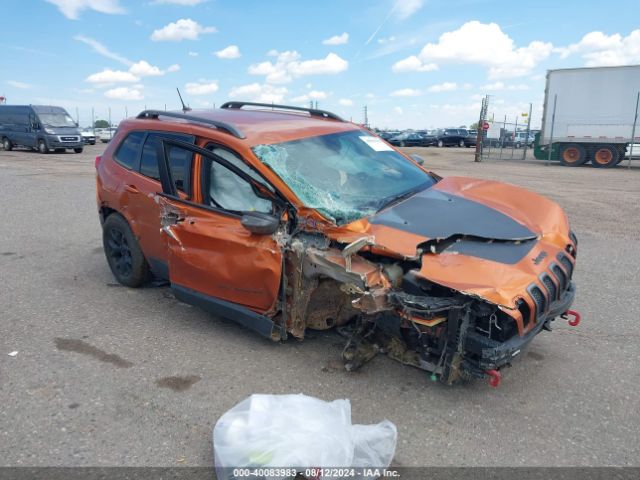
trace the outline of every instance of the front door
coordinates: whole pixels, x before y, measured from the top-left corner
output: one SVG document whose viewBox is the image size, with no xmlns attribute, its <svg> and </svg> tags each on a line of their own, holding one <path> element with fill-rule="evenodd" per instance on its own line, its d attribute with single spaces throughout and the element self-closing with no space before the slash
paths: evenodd
<svg viewBox="0 0 640 480">
<path fill-rule="evenodd" d="M 256 191 L 271 192 L 271 188 L 264 185 L 257 185 L 257 180 L 223 158 L 206 150 L 179 141 L 163 139 L 159 154 L 163 195 L 159 197 L 161 213 L 162 232 L 166 242 L 168 255 L 169 277 L 172 287 L 199 293 L 199 298 L 214 302 L 221 300 L 246 307 L 256 312 L 265 313 L 275 308 L 280 286 L 282 266 L 282 252 L 272 235 L 252 234 L 241 225 L 242 212 L 262 212 L 278 216 L 280 209 L 277 198 L 267 199 L 265 193 L 258 195 Z M 174 154 L 172 150 L 184 150 L 200 155 L 201 161 L 196 163 L 195 181 L 200 183 L 202 193 L 197 201 L 182 200 L 177 194 L 172 177 L 171 166 L 167 159 Z"/>
</svg>

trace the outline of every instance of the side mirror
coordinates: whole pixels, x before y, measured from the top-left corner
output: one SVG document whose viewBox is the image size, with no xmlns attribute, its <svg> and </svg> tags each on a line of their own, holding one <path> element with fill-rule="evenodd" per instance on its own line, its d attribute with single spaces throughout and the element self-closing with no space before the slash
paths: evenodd
<svg viewBox="0 0 640 480">
<path fill-rule="evenodd" d="M 420 165 L 424 165 L 425 161 L 424 160 L 421 156 L 416 154 L 412 154 L 411 157 L 412 159 Z"/>
<path fill-rule="evenodd" d="M 245 212 L 241 219 L 241 223 L 244 228 L 253 234 L 266 235 L 273 234 L 277 229 L 280 223 L 278 218 L 270 214 L 259 212 Z"/>
</svg>

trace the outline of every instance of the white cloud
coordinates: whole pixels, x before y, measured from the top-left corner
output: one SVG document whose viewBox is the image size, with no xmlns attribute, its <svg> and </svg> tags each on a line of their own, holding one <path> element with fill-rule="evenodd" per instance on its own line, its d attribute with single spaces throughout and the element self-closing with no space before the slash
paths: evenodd
<svg viewBox="0 0 640 480">
<path fill-rule="evenodd" d="M 475 20 L 466 23 L 456 30 L 442 34 L 437 43 L 427 43 L 417 57 L 413 56 L 395 64 L 394 71 L 405 71 L 416 70 L 432 63 L 437 64 L 441 62 L 475 64 L 489 67 L 489 77 L 493 79 L 522 76 L 527 74 L 541 61 L 549 56 L 553 49 L 552 44 L 539 41 L 534 41 L 523 47 L 516 47 L 513 40 L 503 32 L 498 24 L 494 23 L 485 24 Z M 482 38 L 482 48 L 472 48 Z"/>
<path fill-rule="evenodd" d="M 243 100 L 260 102 L 265 103 L 281 103 L 288 91 L 286 87 L 277 87 L 272 85 L 266 84 L 253 83 L 251 84 L 234 87 L 230 90 L 229 95 L 230 98 L 240 98 Z"/>
<path fill-rule="evenodd" d="M 134 63 L 132 61 L 118 54 L 111 51 L 105 46 L 101 43 L 91 38 L 80 35 L 77 35 L 72 38 L 88 45 L 97 53 L 107 58 L 109 58 L 125 65 L 130 66 Z"/>
<path fill-rule="evenodd" d="M 389 36 L 391 37 L 384 37 L 377 39 L 377 43 L 383 45 L 391 43 L 395 41 L 397 37 L 393 36 Z"/>
<path fill-rule="evenodd" d="M 83 10 L 93 10 L 101 13 L 114 14 L 120 14 L 125 13 L 125 9 L 119 5 L 119 0 L 46 0 L 47 2 L 57 6 L 61 13 L 68 19 L 77 20 Z"/>
<path fill-rule="evenodd" d="M 205 2 L 207 0 L 153 0 L 155 1 L 151 3 L 158 4 L 171 4 L 185 6 L 195 6 Z"/>
<path fill-rule="evenodd" d="M 420 90 L 416 89 L 407 88 L 403 88 L 403 89 L 396 90 L 391 93 L 390 96 L 397 97 L 413 97 L 422 95 L 422 92 Z"/>
<path fill-rule="evenodd" d="M 146 76 L 161 76 L 165 74 L 161 69 L 156 66 L 150 65 L 147 61 L 142 60 L 130 66 L 129 72 L 134 75 L 139 77 Z"/>
<path fill-rule="evenodd" d="M 349 39 L 349 35 L 347 32 L 341 33 L 343 34 L 333 36 L 327 39 L 323 40 L 322 44 L 327 45 L 338 45 L 347 44 Z"/>
<path fill-rule="evenodd" d="M 107 84 L 129 82 L 138 82 L 139 78 L 130 72 L 107 69 L 102 71 L 91 75 L 86 78 L 86 81 L 91 83 L 98 84 Z"/>
<path fill-rule="evenodd" d="M 291 99 L 294 103 L 307 102 L 310 100 L 323 100 L 327 98 L 329 94 L 323 91 L 314 90 L 305 94 Z"/>
<path fill-rule="evenodd" d="M 225 59 L 235 59 L 240 57 L 241 55 L 239 48 L 235 45 L 230 45 L 225 48 L 214 53 L 218 58 Z"/>
<path fill-rule="evenodd" d="M 191 95 L 205 95 L 214 93 L 219 89 L 217 82 L 207 82 L 200 80 L 202 81 L 196 82 L 186 83 L 185 88 L 186 92 Z"/>
<path fill-rule="evenodd" d="M 449 91 L 453 91 L 457 89 L 458 85 L 454 82 L 443 82 L 443 83 L 430 86 L 427 90 L 430 92 L 435 93 L 445 92 Z"/>
<path fill-rule="evenodd" d="M 12 80 L 8 80 L 6 83 L 15 88 L 20 89 L 28 89 L 33 87 L 33 85 L 23 82 Z"/>
<path fill-rule="evenodd" d="M 200 34 L 213 33 L 217 31 L 215 27 L 207 27 L 203 26 L 191 19 L 180 19 L 175 22 L 170 23 L 160 29 L 154 31 L 151 36 L 151 40 L 156 41 L 172 41 L 193 40 L 197 40 Z"/>
<path fill-rule="evenodd" d="M 392 70 L 397 73 L 400 73 L 414 71 L 418 71 L 422 72 L 439 70 L 437 64 L 431 62 L 427 62 L 423 63 L 417 56 L 413 55 L 397 62 L 392 66 Z"/>
<path fill-rule="evenodd" d="M 353 101 L 350 99 L 344 98 L 340 98 L 342 99 L 339 99 L 338 103 L 342 106 L 348 107 L 353 106 Z"/>
<path fill-rule="evenodd" d="M 618 33 L 609 35 L 599 31 L 594 31 L 587 34 L 578 42 L 565 47 L 561 47 L 555 50 L 560 54 L 561 58 L 566 58 L 573 54 L 580 54 L 585 61 L 585 65 L 589 67 L 602 66 L 612 66 L 634 64 L 640 63 L 640 30 L 636 29 L 631 32 L 625 37 Z"/>
<path fill-rule="evenodd" d="M 501 81 L 496 82 L 480 86 L 480 90 L 491 91 L 500 91 L 504 90 L 517 91 L 529 90 L 531 88 L 525 84 L 520 84 L 508 85 Z"/>
<path fill-rule="evenodd" d="M 196 57 L 200 55 L 196 52 L 191 51 L 187 53 L 189 54 L 188 55 L 192 57 Z"/>
<path fill-rule="evenodd" d="M 401 107 L 397 106 L 393 108 L 394 113 L 399 114 L 397 115 L 402 115 L 403 113 L 403 109 Z"/>
<path fill-rule="evenodd" d="M 120 87 L 108 90 L 103 94 L 108 98 L 120 100 L 142 100 L 144 97 L 139 89 L 135 88 L 125 87 Z M 138 84 L 137 87 L 141 87 Z"/>
<path fill-rule="evenodd" d="M 348 62 L 337 55 L 333 53 L 329 53 L 324 59 L 318 59 L 301 61 L 299 52 L 294 51 L 276 52 L 270 51 L 268 55 L 277 57 L 274 62 L 267 61 L 256 64 L 250 65 L 248 69 L 249 74 L 254 75 L 265 76 L 266 83 L 279 84 L 291 82 L 295 78 L 310 75 L 327 75 L 336 74 L 347 70 L 348 66 Z"/>
<path fill-rule="evenodd" d="M 411 16 L 421 8 L 424 4 L 424 0 L 396 0 L 393 10 L 397 17 L 401 19 L 405 19 Z"/>
<path fill-rule="evenodd" d="M 179 64 L 173 64 L 169 66 L 166 71 L 170 73 L 176 72 L 180 70 L 180 68 L 181 68 Z"/>
</svg>

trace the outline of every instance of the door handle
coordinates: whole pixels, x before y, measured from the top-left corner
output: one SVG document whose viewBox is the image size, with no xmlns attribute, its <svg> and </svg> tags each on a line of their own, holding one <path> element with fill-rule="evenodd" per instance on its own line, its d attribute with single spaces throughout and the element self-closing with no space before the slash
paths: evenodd
<svg viewBox="0 0 640 480">
<path fill-rule="evenodd" d="M 140 192 L 135 185 L 127 184 L 125 186 L 125 190 L 130 193 L 135 194 L 139 194 Z"/>
</svg>

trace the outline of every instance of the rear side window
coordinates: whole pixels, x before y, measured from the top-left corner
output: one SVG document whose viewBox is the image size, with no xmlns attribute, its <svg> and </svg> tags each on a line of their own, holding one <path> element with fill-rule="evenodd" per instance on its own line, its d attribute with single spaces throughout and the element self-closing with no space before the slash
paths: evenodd
<svg viewBox="0 0 640 480">
<path fill-rule="evenodd" d="M 165 138 L 187 142 L 193 144 L 195 140 L 195 136 L 167 133 L 149 133 L 143 146 L 140 168 L 140 173 L 146 176 L 154 179 L 160 181 L 160 177 L 158 163 L 157 149 L 161 138 Z M 169 151 L 169 162 L 173 179 L 177 189 L 188 193 L 188 188 L 190 168 L 193 155 L 192 152 L 178 148 L 171 148 Z"/>
<path fill-rule="evenodd" d="M 129 169 L 134 168 L 140 155 L 140 151 L 145 133 L 143 132 L 132 132 L 121 143 L 114 155 L 114 159 L 123 166 Z"/>
</svg>

